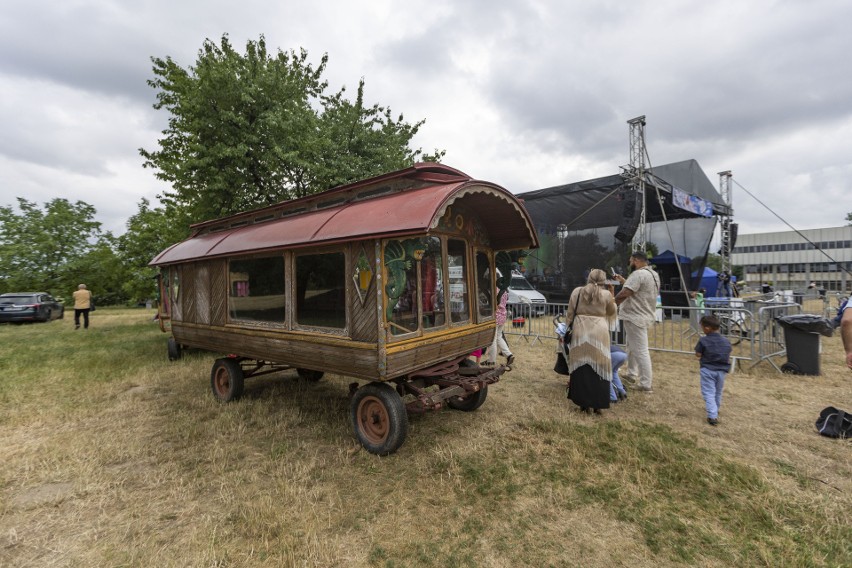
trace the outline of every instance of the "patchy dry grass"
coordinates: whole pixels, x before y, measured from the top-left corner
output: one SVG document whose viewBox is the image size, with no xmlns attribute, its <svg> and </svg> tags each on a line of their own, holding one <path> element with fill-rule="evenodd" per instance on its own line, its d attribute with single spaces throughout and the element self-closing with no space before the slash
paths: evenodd
<svg viewBox="0 0 852 568">
<path fill-rule="evenodd" d="M 73 330 L 69 320 L 0 329 L 0 566 L 640 566 L 846 566 L 852 564 L 852 466 L 850 442 L 818 437 L 812 424 L 823 406 L 852 407 L 852 374 L 844 366 L 839 337 L 823 339 L 822 377 L 780 376 L 768 364 L 728 378 L 719 428 L 706 425 L 693 356 L 655 352 L 655 394 L 633 394 L 600 417 L 580 415 L 565 398 L 563 380 L 552 372 L 554 345 L 511 338 L 518 361 L 517 368 L 491 389 L 487 403 L 475 413 L 447 411 L 412 417 L 408 441 L 397 454 L 382 459 L 360 450 L 349 427 L 346 377 L 330 377 L 318 383 L 304 383 L 291 372 L 249 380 L 243 400 L 219 406 L 208 393 L 212 353 L 188 352 L 179 362 L 167 362 L 165 340 L 146 310 L 99 310 L 87 332 Z"/>
</svg>

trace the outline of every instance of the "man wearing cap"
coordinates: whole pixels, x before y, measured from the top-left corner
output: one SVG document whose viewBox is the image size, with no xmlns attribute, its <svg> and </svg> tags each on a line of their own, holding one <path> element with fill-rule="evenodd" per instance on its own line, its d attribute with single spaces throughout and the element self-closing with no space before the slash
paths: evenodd
<svg viewBox="0 0 852 568">
<path fill-rule="evenodd" d="M 630 255 L 629 264 L 632 269 L 630 276 L 626 279 L 621 275 L 614 276 L 623 285 L 622 290 L 616 295 L 615 300 L 619 308 L 618 318 L 624 322 L 628 355 L 627 370 L 629 375 L 638 379 L 637 391 L 652 392 L 652 370 L 650 354 L 648 346 L 648 329 L 655 321 L 656 300 L 660 289 L 660 280 L 658 275 L 648 264 L 647 255 L 639 250 Z"/>
</svg>

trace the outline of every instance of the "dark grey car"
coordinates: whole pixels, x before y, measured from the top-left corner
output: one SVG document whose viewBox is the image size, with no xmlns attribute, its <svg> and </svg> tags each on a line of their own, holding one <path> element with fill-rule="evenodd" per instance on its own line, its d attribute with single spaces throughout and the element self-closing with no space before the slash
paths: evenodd
<svg viewBox="0 0 852 568">
<path fill-rule="evenodd" d="M 50 295 L 42 292 L 35 293 L 8 293 L 0 295 L 0 323 L 38 321 L 45 322 L 55 319 L 62 319 L 64 315 L 64 306 Z"/>
</svg>

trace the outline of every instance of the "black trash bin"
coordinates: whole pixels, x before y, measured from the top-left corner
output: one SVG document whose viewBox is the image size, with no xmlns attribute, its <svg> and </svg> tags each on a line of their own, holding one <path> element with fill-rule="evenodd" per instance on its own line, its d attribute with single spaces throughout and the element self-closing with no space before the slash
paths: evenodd
<svg viewBox="0 0 852 568">
<path fill-rule="evenodd" d="M 820 362 L 819 358 L 820 334 L 831 337 L 833 329 L 829 320 L 813 314 L 795 314 L 778 317 L 777 320 L 784 330 L 785 343 L 788 361 L 781 368 L 782 372 L 805 375 L 820 375 Z"/>
</svg>

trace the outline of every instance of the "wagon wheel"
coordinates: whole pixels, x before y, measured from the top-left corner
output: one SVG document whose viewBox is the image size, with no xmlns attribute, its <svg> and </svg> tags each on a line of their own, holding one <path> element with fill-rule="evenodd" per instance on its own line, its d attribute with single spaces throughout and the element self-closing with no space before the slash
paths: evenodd
<svg viewBox="0 0 852 568">
<path fill-rule="evenodd" d="M 452 397 L 446 400 L 449 406 L 454 409 L 468 412 L 478 409 L 486 400 L 488 392 L 488 385 L 483 385 L 480 390 L 465 397 Z"/>
<path fill-rule="evenodd" d="M 244 375 L 241 366 L 236 360 L 229 358 L 220 358 L 215 361 L 211 371 L 211 389 L 215 398 L 221 402 L 229 402 L 240 397 L 243 391 L 244 383 Z"/>
<path fill-rule="evenodd" d="M 299 377 L 304 380 L 315 382 L 319 381 L 324 375 L 324 372 L 301 368 L 297 368 L 297 372 Z"/>
<path fill-rule="evenodd" d="M 356 436 L 364 448 L 371 453 L 379 455 L 387 455 L 396 451 L 404 442 L 407 436 L 408 419 L 404 403 L 398 393 L 388 384 L 375 382 L 366 385 L 356 390 L 350 402 L 350 415 Z"/>
<path fill-rule="evenodd" d="M 170 361 L 174 361 L 180 359 L 182 355 L 182 349 L 180 344 L 172 337 L 170 337 L 167 342 L 168 358 Z"/>
<path fill-rule="evenodd" d="M 742 325 L 735 320 L 727 316 L 723 316 L 720 320 L 720 328 L 721 334 L 727 337 L 732 345 L 736 345 L 741 342 L 743 335 Z"/>
</svg>

